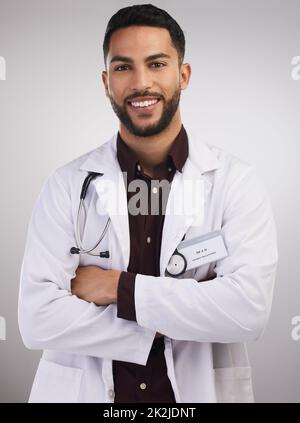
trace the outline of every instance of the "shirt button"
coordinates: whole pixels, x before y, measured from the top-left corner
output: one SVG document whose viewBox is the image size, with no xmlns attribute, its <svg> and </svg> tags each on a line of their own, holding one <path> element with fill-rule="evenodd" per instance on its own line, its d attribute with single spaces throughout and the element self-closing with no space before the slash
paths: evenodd
<svg viewBox="0 0 300 423">
<path fill-rule="evenodd" d="M 158 191 L 157 187 L 153 187 L 152 191 L 155 195 Z"/>
<path fill-rule="evenodd" d="M 147 243 L 150 244 L 151 242 L 151 238 L 149 235 L 147 238 Z"/>
<path fill-rule="evenodd" d="M 141 383 L 140 385 L 140 389 L 143 390 L 145 390 L 147 386 L 146 385 L 145 383 Z"/>
<path fill-rule="evenodd" d="M 115 394 L 113 390 L 111 388 L 108 392 L 108 394 L 110 398 L 114 398 Z"/>
<path fill-rule="evenodd" d="M 171 172 L 172 170 L 171 166 L 170 168 L 169 166 L 168 171 Z"/>
</svg>

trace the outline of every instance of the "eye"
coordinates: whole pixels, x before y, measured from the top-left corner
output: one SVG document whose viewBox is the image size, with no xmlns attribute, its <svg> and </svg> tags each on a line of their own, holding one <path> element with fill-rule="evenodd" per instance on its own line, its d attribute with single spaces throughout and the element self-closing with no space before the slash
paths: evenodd
<svg viewBox="0 0 300 423">
<path fill-rule="evenodd" d="M 118 66 L 113 70 L 117 71 L 121 71 L 125 69 L 123 68 L 128 68 L 128 66 L 126 65 L 121 65 L 119 66 Z"/>
<path fill-rule="evenodd" d="M 154 68 L 160 68 L 165 66 L 165 64 L 158 62 L 154 62 L 150 65 L 152 66 L 152 65 L 156 65 L 158 66 L 153 66 Z"/>
</svg>

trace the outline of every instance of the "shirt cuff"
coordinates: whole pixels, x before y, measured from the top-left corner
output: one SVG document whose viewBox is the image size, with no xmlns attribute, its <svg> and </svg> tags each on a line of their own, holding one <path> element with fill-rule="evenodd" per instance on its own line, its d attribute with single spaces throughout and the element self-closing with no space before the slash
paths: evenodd
<svg viewBox="0 0 300 423">
<path fill-rule="evenodd" d="M 117 292 L 117 317 L 122 318 L 128 320 L 136 321 L 135 298 L 134 294 L 135 290 L 135 282 L 136 274 L 131 272 L 122 271 L 119 278 L 119 282 Z"/>
</svg>

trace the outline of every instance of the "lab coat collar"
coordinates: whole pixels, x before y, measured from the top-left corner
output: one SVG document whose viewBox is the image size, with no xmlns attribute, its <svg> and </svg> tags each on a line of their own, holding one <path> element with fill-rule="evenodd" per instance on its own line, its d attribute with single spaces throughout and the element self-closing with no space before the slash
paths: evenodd
<svg viewBox="0 0 300 423">
<path fill-rule="evenodd" d="M 94 172 L 101 173 L 105 174 L 110 167 L 115 164 L 117 159 L 116 154 L 116 150 L 117 132 L 113 137 L 97 148 L 91 151 L 87 156 L 86 160 L 81 164 L 80 169 L 85 170 L 89 172 Z"/>
<path fill-rule="evenodd" d="M 117 133 L 115 133 L 109 140 L 97 148 L 91 151 L 80 167 L 81 170 L 85 170 L 91 172 L 96 172 L 105 174 L 112 166 L 119 166 L 117 159 Z M 205 143 L 201 141 L 199 136 L 191 133 L 191 131 L 187 131 L 188 135 L 189 149 L 189 157 L 195 168 L 202 174 L 220 168 L 220 162 L 217 157 Z"/>
</svg>

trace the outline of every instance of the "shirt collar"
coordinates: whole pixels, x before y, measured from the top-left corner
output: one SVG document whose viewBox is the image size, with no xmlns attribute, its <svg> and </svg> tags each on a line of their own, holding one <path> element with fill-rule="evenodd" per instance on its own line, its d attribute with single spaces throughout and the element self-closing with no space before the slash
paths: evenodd
<svg viewBox="0 0 300 423">
<path fill-rule="evenodd" d="M 127 172 L 129 180 L 133 180 L 136 176 L 136 171 L 139 160 L 136 154 L 125 142 L 118 131 L 117 138 L 117 156 L 122 172 Z M 183 125 L 182 125 L 180 130 L 173 142 L 167 158 L 167 163 L 172 160 L 173 164 L 178 171 L 181 172 L 184 165 L 188 156 L 188 139 L 186 131 Z"/>
<path fill-rule="evenodd" d="M 188 146 L 188 139 L 186 131 L 183 125 L 182 125 L 180 131 L 176 137 L 172 145 L 170 150 L 169 155 L 172 159 L 175 167 L 178 171 L 182 172 L 182 169 L 185 163 L 188 156 L 189 151 Z"/>
</svg>

